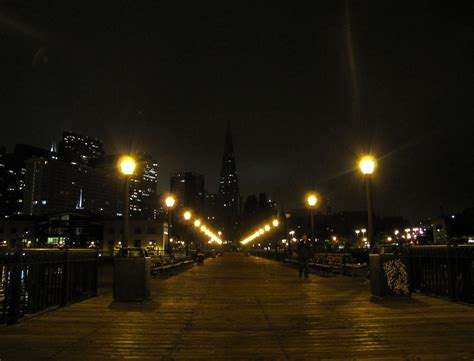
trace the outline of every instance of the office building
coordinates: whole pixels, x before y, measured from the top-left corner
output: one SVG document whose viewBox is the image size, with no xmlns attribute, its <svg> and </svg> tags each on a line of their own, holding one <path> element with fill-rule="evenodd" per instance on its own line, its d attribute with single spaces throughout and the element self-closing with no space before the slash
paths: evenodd
<svg viewBox="0 0 474 361">
<path fill-rule="evenodd" d="M 237 231 L 239 224 L 240 206 L 241 200 L 239 190 L 238 179 L 231 129 L 228 124 L 226 133 L 222 163 L 221 174 L 219 186 L 219 204 L 221 213 L 220 216 L 220 220 L 224 226 L 225 232 L 231 239 L 235 240 L 237 236 Z"/>
<path fill-rule="evenodd" d="M 204 208 L 204 177 L 203 175 L 191 172 L 183 172 L 181 173 L 176 173 L 171 176 L 170 183 L 170 191 L 176 198 L 177 206 L 184 209 L 189 209 L 198 214 L 203 214 Z"/>
<path fill-rule="evenodd" d="M 59 155 L 61 160 L 79 164 L 93 164 L 98 161 L 105 155 L 102 147 L 102 141 L 98 140 L 98 139 L 72 132 L 64 132 L 59 148 Z"/>
<path fill-rule="evenodd" d="M 46 159 L 52 159 L 57 158 L 57 154 L 41 148 L 20 144 L 16 144 L 13 153 L 7 153 L 4 147 L 0 149 L 0 218 L 7 218 L 23 214 L 23 202 L 26 178 L 26 161 L 36 157 L 42 157 Z"/>
<path fill-rule="evenodd" d="M 130 217 L 153 219 L 157 219 L 159 215 L 159 202 L 157 193 L 158 171 L 158 165 L 157 161 L 153 159 L 151 155 L 143 153 L 133 155 L 137 162 L 137 166 L 135 172 L 130 179 L 129 196 L 130 194 Z M 121 177 L 117 165 L 121 156 L 116 154 L 103 157 L 97 164 L 97 168 L 101 169 L 111 177 Z M 124 190 L 122 186 L 121 190 L 122 198 Z M 123 212 L 120 209 L 120 214 Z"/>
<path fill-rule="evenodd" d="M 90 213 L 114 216 L 122 212 L 123 180 L 114 174 L 110 174 L 102 169 L 53 159 L 36 158 L 26 161 L 26 186 L 23 201 L 23 213 L 27 215 L 44 215 L 59 212 L 75 210 L 85 210 Z"/>
</svg>

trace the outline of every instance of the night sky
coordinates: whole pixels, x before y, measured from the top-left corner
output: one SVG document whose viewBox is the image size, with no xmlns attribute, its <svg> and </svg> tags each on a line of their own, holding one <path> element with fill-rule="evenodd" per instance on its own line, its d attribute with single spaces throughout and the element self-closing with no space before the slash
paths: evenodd
<svg viewBox="0 0 474 361">
<path fill-rule="evenodd" d="M 297 2 L 276 8 L 272 2 L 224 2 L 210 7 L 202 3 L 143 1 L 88 2 L 0 1 L 1 50 L 0 77 L 1 142 L 11 150 L 15 142 L 47 147 L 67 129 L 103 139 L 107 152 L 142 150 L 152 153 L 160 163 L 160 189 L 167 191 L 170 172 L 186 170 L 205 174 L 208 191 L 217 191 L 226 122 L 232 125 L 242 195 L 264 191 L 285 208 L 301 207 L 305 192 L 313 187 L 322 195 L 321 210 L 329 206 L 333 211 L 365 209 L 365 195 L 362 178 L 355 168 L 358 157 L 369 149 L 379 158 L 378 172 L 374 180 L 376 214 L 405 216 L 412 220 L 439 214 L 441 204 L 447 213 L 474 206 L 474 39 L 473 2 L 401 1 L 351 1 L 349 6 L 343 1 L 313 1 L 312 7 L 304 7 Z"/>
</svg>

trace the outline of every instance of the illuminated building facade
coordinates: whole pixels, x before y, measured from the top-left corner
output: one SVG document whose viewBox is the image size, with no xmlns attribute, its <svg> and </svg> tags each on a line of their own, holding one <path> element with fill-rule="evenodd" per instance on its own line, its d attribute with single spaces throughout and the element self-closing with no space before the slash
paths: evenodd
<svg viewBox="0 0 474 361">
<path fill-rule="evenodd" d="M 217 194 L 215 193 L 207 193 L 206 191 L 204 201 L 204 213 L 209 223 L 219 227 L 221 226 L 217 224 L 216 219 L 218 219 L 219 211 L 218 202 L 219 198 Z"/>
<path fill-rule="evenodd" d="M 148 154 L 138 154 L 136 158 L 138 159 L 136 174 L 131 177 L 130 182 L 130 217 L 139 217 L 149 219 L 157 219 L 159 207 L 157 193 L 158 171 L 158 163 Z"/>
<path fill-rule="evenodd" d="M 14 149 L 14 153 L 7 153 L 5 148 L 0 149 L 0 218 L 7 218 L 23 214 L 23 201 L 26 182 L 26 160 L 37 157 L 43 157 L 46 159 L 52 159 L 57 158 L 57 154 L 41 148 L 21 144 L 17 144 Z"/>
<path fill-rule="evenodd" d="M 221 211 L 221 221 L 224 225 L 225 231 L 224 233 L 235 239 L 239 222 L 240 208 L 240 197 L 234 150 L 230 125 L 228 123 L 226 134 L 219 187 L 219 204 Z"/>
<path fill-rule="evenodd" d="M 176 198 L 178 207 L 191 209 L 198 214 L 203 214 L 204 208 L 204 177 L 203 175 L 191 172 L 184 172 L 173 174 L 170 179 L 170 191 Z"/>
<path fill-rule="evenodd" d="M 26 161 L 26 186 L 23 201 L 23 213 L 27 215 L 44 215 L 59 212 L 75 210 L 84 210 L 92 214 L 99 214 L 107 216 L 114 216 L 121 212 L 122 207 L 123 181 L 114 174 L 110 174 L 102 169 L 53 159 L 37 158 Z"/>
<path fill-rule="evenodd" d="M 143 219 L 135 219 L 130 220 L 129 241 L 132 246 L 146 249 L 149 251 L 163 251 L 165 248 L 165 241 L 166 237 L 164 232 L 167 231 L 166 224 L 163 222 L 157 220 Z M 112 219 L 103 220 L 103 244 L 101 248 L 104 256 L 114 256 L 122 246 L 123 236 L 123 222 L 121 218 L 116 218 Z"/>
<path fill-rule="evenodd" d="M 137 163 L 135 172 L 130 178 L 130 185 L 129 192 L 130 198 L 129 202 L 130 208 L 130 217 L 149 219 L 157 219 L 159 215 L 159 203 L 157 194 L 158 172 L 158 163 L 148 154 L 143 153 L 132 155 Z M 97 167 L 101 169 L 111 177 L 119 177 L 121 180 L 121 193 L 123 198 L 123 180 L 122 175 L 118 173 L 117 165 L 121 155 L 114 154 L 105 156 L 97 163 Z M 118 213 L 119 215 L 123 214 L 121 208 Z"/>
<path fill-rule="evenodd" d="M 62 140 L 60 143 L 59 150 L 60 159 L 64 161 L 80 164 L 88 164 L 95 163 L 105 155 L 102 146 L 102 141 L 95 138 L 90 137 L 72 132 L 64 132 Z"/>
</svg>

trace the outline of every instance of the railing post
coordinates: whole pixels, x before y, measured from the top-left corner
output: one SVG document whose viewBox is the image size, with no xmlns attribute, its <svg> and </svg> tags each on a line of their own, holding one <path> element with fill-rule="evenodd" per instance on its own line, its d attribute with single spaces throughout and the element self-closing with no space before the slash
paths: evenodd
<svg viewBox="0 0 474 361">
<path fill-rule="evenodd" d="M 464 281 L 462 279 L 463 275 L 460 271 L 458 255 L 458 249 L 457 245 L 453 245 L 451 258 L 452 257 L 454 264 L 453 268 L 454 272 L 453 279 L 454 289 L 455 301 L 458 302 L 462 297 L 461 291 L 462 287 L 460 283 L 460 282 Z"/>
<path fill-rule="evenodd" d="M 415 290 L 415 285 L 414 287 L 415 282 L 413 266 L 414 258 L 413 252 L 409 252 L 411 251 L 409 249 L 406 254 L 402 256 L 402 260 L 404 261 L 406 267 L 408 278 L 408 286 L 410 294 L 412 294 Z"/>
<path fill-rule="evenodd" d="M 446 244 L 446 251 L 447 273 L 447 278 L 448 294 L 452 302 L 457 302 L 455 282 L 456 282 L 456 273 L 453 256 L 452 246 L 448 244 L 447 246 Z"/>
<path fill-rule="evenodd" d="M 70 299 L 70 294 L 69 273 L 70 272 L 69 265 L 70 267 L 69 260 L 69 248 L 65 247 L 63 252 L 62 267 L 63 272 L 62 275 L 62 299 L 61 306 L 64 306 L 68 304 Z"/>
<path fill-rule="evenodd" d="M 13 257 L 13 263 L 11 275 L 11 280 L 8 295 L 9 296 L 8 307 L 9 311 L 7 311 L 8 317 L 8 324 L 15 324 L 20 317 L 21 284 L 22 258 L 22 253 L 23 251 L 21 242 L 18 242 Z"/>
<path fill-rule="evenodd" d="M 98 278 L 98 271 L 99 263 L 98 250 L 95 254 L 95 258 L 92 272 L 93 272 L 93 286 L 92 284 L 93 289 L 92 296 L 95 297 L 97 296 Z"/>
</svg>

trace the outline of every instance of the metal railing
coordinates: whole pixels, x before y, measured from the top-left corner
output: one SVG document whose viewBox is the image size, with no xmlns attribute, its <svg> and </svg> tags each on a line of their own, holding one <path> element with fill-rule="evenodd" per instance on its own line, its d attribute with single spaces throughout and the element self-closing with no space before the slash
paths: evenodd
<svg viewBox="0 0 474 361">
<path fill-rule="evenodd" d="M 34 314 L 52 307 L 64 306 L 97 295 L 97 250 L 73 249 L 55 250 L 49 249 L 27 249 L 15 251 L 0 252 L 0 323 L 13 323 L 20 318 L 29 315 Z"/>
<path fill-rule="evenodd" d="M 408 248 L 408 256 L 407 263 L 411 290 L 442 297 L 446 297 L 454 301 L 460 301 L 474 303 L 474 246 L 464 245 L 456 246 L 419 246 Z"/>
</svg>

